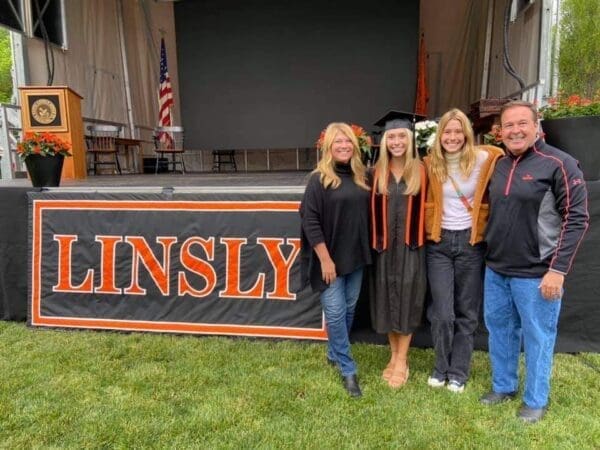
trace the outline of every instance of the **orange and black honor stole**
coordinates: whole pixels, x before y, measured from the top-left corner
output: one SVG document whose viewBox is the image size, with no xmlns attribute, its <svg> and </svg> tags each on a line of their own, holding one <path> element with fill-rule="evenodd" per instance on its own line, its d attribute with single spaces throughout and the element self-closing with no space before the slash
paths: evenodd
<svg viewBox="0 0 600 450">
<path fill-rule="evenodd" d="M 407 202 L 407 210 L 404 243 L 413 249 L 424 245 L 424 210 L 426 186 L 426 174 L 423 166 L 421 166 L 421 187 L 418 194 L 414 195 L 406 196 Z M 387 249 L 388 241 L 387 216 L 387 195 L 376 192 L 377 182 L 380 175 L 376 170 L 373 179 L 371 198 L 371 231 L 372 235 L 371 244 L 372 248 L 380 252 Z"/>
</svg>

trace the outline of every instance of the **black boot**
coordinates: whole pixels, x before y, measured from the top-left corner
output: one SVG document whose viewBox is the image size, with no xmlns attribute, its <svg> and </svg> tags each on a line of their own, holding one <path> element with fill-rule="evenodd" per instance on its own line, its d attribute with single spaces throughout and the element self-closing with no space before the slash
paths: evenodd
<svg viewBox="0 0 600 450">
<path fill-rule="evenodd" d="M 357 398 L 362 396 L 362 393 L 358 383 L 358 380 L 355 374 L 348 376 L 343 376 L 342 379 L 344 388 L 348 392 L 351 397 Z"/>
</svg>

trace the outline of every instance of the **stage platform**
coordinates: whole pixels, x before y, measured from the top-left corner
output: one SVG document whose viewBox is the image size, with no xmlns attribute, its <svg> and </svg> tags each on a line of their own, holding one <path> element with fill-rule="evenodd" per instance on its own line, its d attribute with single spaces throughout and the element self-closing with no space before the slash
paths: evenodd
<svg viewBox="0 0 600 450">
<path fill-rule="evenodd" d="M 61 181 L 61 187 L 70 189 L 95 187 L 102 188 L 153 187 L 189 187 L 208 186 L 231 187 L 246 187 L 267 186 L 275 188 L 282 186 L 304 186 L 311 171 L 267 171 L 263 172 L 223 172 L 219 173 L 209 172 L 201 172 L 181 174 L 177 173 L 160 174 L 116 175 L 105 175 L 89 176 L 84 180 L 65 180 Z M 12 180 L 0 180 L 0 187 L 31 187 L 31 182 L 27 179 L 16 179 Z"/>
<path fill-rule="evenodd" d="M 92 176 L 82 181 L 67 180 L 58 188 L 44 190 L 32 188 L 28 179 L 6 180 L 0 181 L 0 203 L 3 209 L 0 219 L 0 320 L 26 320 L 27 313 L 31 235 L 28 231 L 32 223 L 29 200 L 33 198 L 107 198 L 118 202 L 121 194 L 143 199 L 154 198 L 159 202 L 166 199 L 221 200 L 253 198 L 255 202 L 286 199 L 300 200 L 310 171 L 211 173 L 121 175 Z M 595 256 L 600 244 L 600 182 L 588 182 L 591 226 L 581 246 L 573 269 L 566 280 L 566 291 L 562 306 L 556 350 L 561 352 L 600 351 L 600 277 L 600 260 Z M 357 309 L 353 340 L 386 343 L 386 338 L 371 332 L 368 295 L 363 288 Z M 299 233 L 299 221 L 295 212 L 289 216 L 291 221 L 278 236 L 297 238 Z M 427 323 L 417 332 L 413 341 L 415 346 L 428 347 L 431 343 Z M 485 328 L 481 325 L 475 337 L 475 347 L 484 350 L 487 346 Z M 252 226 L 256 213 L 249 212 L 246 218 L 233 225 Z M 274 221 L 269 219 L 259 226 L 271 227 Z M 114 232 L 120 234 L 121 221 Z M 257 279 L 254 274 L 250 281 Z M 212 218 L 208 225 L 212 226 Z"/>
</svg>

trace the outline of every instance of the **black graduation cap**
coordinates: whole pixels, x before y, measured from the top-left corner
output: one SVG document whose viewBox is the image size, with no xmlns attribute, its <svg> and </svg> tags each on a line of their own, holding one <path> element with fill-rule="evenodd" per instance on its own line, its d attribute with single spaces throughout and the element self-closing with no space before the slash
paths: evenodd
<svg viewBox="0 0 600 450">
<path fill-rule="evenodd" d="M 374 125 L 384 128 L 384 131 L 399 128 L 405 128 L 413 131 L 413 156 L 416 156 L 417 152 L 416 145 L 416 133 L 414 133 L 414 124 L 425 119 L 426 117 L 420 114 L 401 111 L 390 110 L 390 111 L 377 121 Z"/>
<path fill-rule="evenodd" d="M 419 114 L 400 111 L 391 110 L 375 123 L 375 125 L 384 128 L 384 132 L 390 129 L 401 128 L 406 128 L 413 131 L 413 123 L 424 120 L 425 116 Z"/>
</svg>

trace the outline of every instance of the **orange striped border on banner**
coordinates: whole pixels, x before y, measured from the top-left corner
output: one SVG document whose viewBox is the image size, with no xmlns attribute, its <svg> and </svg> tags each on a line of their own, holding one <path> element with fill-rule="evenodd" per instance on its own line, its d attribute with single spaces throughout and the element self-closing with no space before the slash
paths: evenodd
<svg viewBox="0 0 600 450">
<path fill-rule="evenodd" d="M 72 328 L 178 333 L 220 335 L 326 340 L 327 334 L 323 317 L 319 328 L 308 328 L 273 326 L 172 322 L 69 317 L 45 316 L 41 315 L 41 252 L 44 211 L 53 210 L 96 210 L 177 211 L 252 212 L 298 212 L 300 202 L 296 201 L 170 201 L 88 200 L 54 200 L 34 199 L 32 209 L 31 270 L 31 326 Z"/>
</svg>

